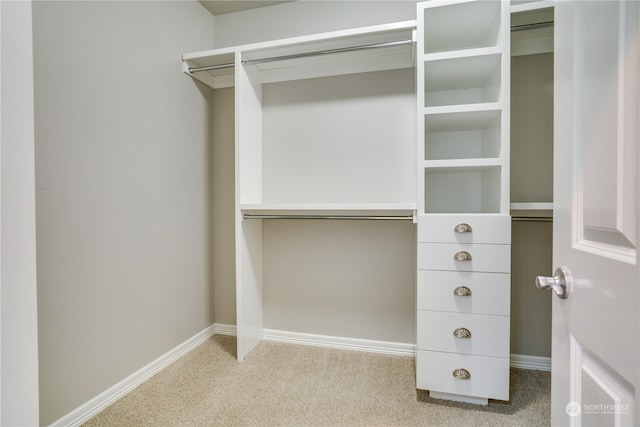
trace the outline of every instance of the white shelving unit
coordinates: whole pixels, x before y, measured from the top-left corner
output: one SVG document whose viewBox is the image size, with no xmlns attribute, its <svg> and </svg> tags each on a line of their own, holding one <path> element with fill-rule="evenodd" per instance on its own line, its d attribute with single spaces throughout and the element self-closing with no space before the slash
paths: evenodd
<svg viewBox="0 0 640 427">
<path fill-rule="evenodd" d="M 413 220 L 416 211 L 414 118 L 402 113 L 406 108 L 394 108 L 404 98 L 388 96 L 389 91 L 401 91 L 412 109 L 413 97 L 413 79 L 397 83 L 389 72 L 415 67 L 415 21 L 402 22 L 259 43 L 183 55 L 184 72 L 215 88 L 235 86 L 236 202 L 236 283 L 238 359 L 242 360 L 263 337 L 263 275 L 262 232 L 263 220 L 276 217 L 295 218 L 302 217 L 392 219 Z M 352 105 L 340 104 L 345 92 L 367 101 L 360 104 L 361 114 L 353 115 Z M 330 91 L 340 94 L 329 110 L 322 102 Z"/>
<path fill-rule="evenodd" d="M 418 254 L 417 347 L 416 370 L 418 388 L 429 390 L 432 397 L 487 405 L 488 399 L 509 400 L 510 271 L 511 229 L 509 194 L 509 48 L 509 2 L 456 0 L 442 1 L 434 0 L 418 4 L 417 85 L 418 171 Z"/>
<path fill-rule="evenodd" d="M 403 219 L 412 218 L 417 224 L 417 331 L 416 370 L 418 388 L 428 390 L 433 397 L 482 404 L 490 399 L 509 400 L 509 366 L 511 278 L 511 213 L 529 217 L 550 217 L 553 207 L 551 200 L 531 198 L 510 201 L 510 12 L 535 10 L 553 2 L 521 2 L 509 9 L 509 2 L 473 0 L 432 0 L 417 4 L 417 20 L 244 45 L 183 55 L 184 72 L 214 88 L 235 87 L 235 172 L 236 282 L 238 357 L 241 361 L 263 337 L 263 221 L 273 217 L 338 218 L 385 217 Z M 393 73 L 416 67 L 416 82 L 411 81 L 410 97 L 418 115 L 409 118 L 388 99 L 380 106 L 377 99 L 407 89 L 396 85 Z M 327 108 L 322 104 L 326 89 L 365 99 L 357 117 L 338 102 Z M 550 38 L 543 34 L 533 42 L 527 38 L 518 39 L 517 50 L 548 49 Z"/>
</svg>

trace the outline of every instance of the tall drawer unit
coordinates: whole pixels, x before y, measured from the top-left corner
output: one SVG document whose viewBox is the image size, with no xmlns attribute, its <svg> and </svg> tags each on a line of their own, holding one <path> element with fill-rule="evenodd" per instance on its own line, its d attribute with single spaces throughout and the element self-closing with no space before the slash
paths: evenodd
<svg viewBox="0 0 640 427">
<path fill-rule="evenodd" d="M 511 220 L 508 215 L 433 215 L 420 215 L 418 219 L 417 328 L 417 353 L 416 362 L 417 388 L 429 391 L 432 397 L 487 405 L 488 399 L 509 400 L 510 272 Z"/>
</svg>

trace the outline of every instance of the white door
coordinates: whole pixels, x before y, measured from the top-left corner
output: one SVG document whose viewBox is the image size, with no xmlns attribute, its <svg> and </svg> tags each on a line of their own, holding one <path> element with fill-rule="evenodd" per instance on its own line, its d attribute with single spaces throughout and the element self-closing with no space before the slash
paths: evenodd
<svg viewBox="0 0 640 427">
<path fill-rule="evenodd" d="M 639 387 L 640 303 L 638 258 L 639 190 L 639 138 L 638 123 L 640 119 L 639 64 L 639 3 L 635 1 L 558 1 L 555 8 L 555 23 L 554 214 L 553 260 L 556 267 L 564 267 L 570 274 L 567 299 L 553 297 L 552 350 L 552 426 L 589 425 L 599 426 L 640 425 Z"/>
</svg>

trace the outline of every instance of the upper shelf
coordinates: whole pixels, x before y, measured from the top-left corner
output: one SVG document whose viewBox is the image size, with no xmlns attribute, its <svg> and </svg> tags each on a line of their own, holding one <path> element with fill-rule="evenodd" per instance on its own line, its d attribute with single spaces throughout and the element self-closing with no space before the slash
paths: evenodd
<svg viewBox="0 0 640 427">
<path fill-rule="evenodd" d="M 424 41 L 425 51 L 421 54 L 432 54 L 437 52 L 461 50 L 498 46 L 500 42 L 501 32 L 501 1 L 480 1 L 474 2 L 462 1 L 425 2 L 424 17 Z"/>
<path fill-rule="evenodd" d="M 414 67 L 415 21 L 405 21 L 400 23 L 386 24 L 285 39 L 193 53 L 183 55 L 184 71 L 188 74 L 215 88 L 232 86 L 236 61 L 241 61 L 243 66 L 254 66 L 260 71 L 262 83 L 267 83 L 290 80 L 402 68 Z M 217 68 L 204 71 L 196 71 L 196 68 L 213 66 Z"/>
</svg>

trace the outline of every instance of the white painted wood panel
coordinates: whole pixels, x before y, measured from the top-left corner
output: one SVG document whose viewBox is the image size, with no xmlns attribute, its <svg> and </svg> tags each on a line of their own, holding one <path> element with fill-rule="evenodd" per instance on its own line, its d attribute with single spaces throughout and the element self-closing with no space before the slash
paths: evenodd
<svg viewBox="0 0 640 427">
<path fill-rule="evenodd" d="M 637 245 L 640 214 L 638 203 L 638 153 L 640 105 L 640 6 L 638 2 L 591 1 L 587 2 L 557 2 L 555 9 L 556 32 L 555 36 L 554 199 L 553 260 L 555 268 L 563 267 L 570 275 L 567 298 L 553 297 L 552 361 L 552 425 L 606 425 L 617 426 L 638 425 L 640 420 L 640 364 L 639 269 Z"/>
<path fill-rule="evenodd" d="M 418 270 L 417 306 L 419 310 L 431 310 L 470 313 L 504 315 L 510 315 L 510 275 L 499 273 L 489 273 L 450 271 Z M 458 296 L 454 294 L 454 290 L 462 286 L 467 287 L 472 295 L 466 296 Z"/>
<path fill-rule="evenodd" d="M 511 237 L 511 217 L 504 215 L 432 215 L 422 216 L 418 217 L 419 230 L 418 228 L 418 242 L 425 242 L 454 243 L 487 243 L 506 244 L 510 243 Z M 471 232 L 455 232 L 454 229 L 460 224 L 468 224 L 471 228 Z"/>
<path fill-rule="evenodd" d="M 414 72 L 410 70 L 388 71 L 263 85 L 263 200 L 268 203 L 412 203 L 416 200 L 415 171 L 415 113 Z"/>
<path fill-rule="evenodd" d="M 417 341 L 418 350 L 427 350 L 495 357 L 509 357 L 509 342 L 510 320 L 509 316 L 502 316 L 478 314 L 455 313 L 434 311 L 425 311 L 419 310 L 417 320 L 418 324 Z M 453 332 L 463 327 L 469 333 L 469 337 L 456 337 Z"/>
<path fill-rule="evenodd" d="M 417 377 L 417 388 L 427 390 L 435 390 L 445 393 L 468 396 L 483 397 L 504 400 L 508 400 L 509 378 L 509 359 L 478 356 L 471 356 L 452 353 L 418 350 L 416 363 Z M 471 375 L 470 379 L 465 380 L 453 378 L 452 372 L 457 369 L 466 369 Z"/>
<path fill-rule="evenodd" d="M 510 245 L 482 244 L 427 243 L 418 243 L 418 269 L 457 271 L 470 271 L 504 273 L 510 273 L 511 255 L 511 250 Z M 461 252 L 465 252 L 471 255 L 471 260 L 465 261 L 454 260 L 454 256 Z"/>
</svg>

